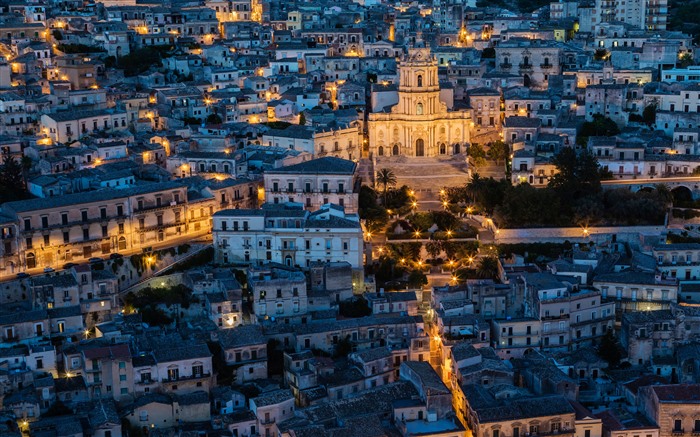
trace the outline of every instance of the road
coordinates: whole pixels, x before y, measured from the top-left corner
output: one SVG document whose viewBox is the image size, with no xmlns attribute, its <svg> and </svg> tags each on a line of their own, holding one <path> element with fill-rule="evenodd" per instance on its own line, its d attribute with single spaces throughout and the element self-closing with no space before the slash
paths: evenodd
<svg viewBox="0 0 700 437">
<path fill-rule="evenodd" d="M 680 183 L 700 183 L 700 175 L 696 176 L 687 176 L 656 178 L 621 179 L 600 181 L 602 186 L 609 186 L 649 184 L 657 184 Z"/>
<path fill-rule="evenodd" d="M 210 243 L 212 239 L 211 235 L 207 233 L 189 234 L 175 238 L 171 238 L 159 244 L 155 243 L 150 246 L 155 250 L 164 249 L 194 242 Z M 76 264 L 85 264 L 86 260 L 81 259 L 74 261 L 55 261 L 51 267 L 56 271 L 64 270 L 62 266 L 69 262 Z M 117 252 L 125 257 L 137 254 L 143 253 L 143 248 L 139 247 Z M 23 271 L 31 276 L 44 274 L 44 265 L 39 267 Z M 17 278 L 16 272 L 0 276 L 0 281 L 4 281 L 13 280 Z M 93 258 L 100 258 L 104 260 L 108 260 L 111 254 L 94 254 Z"/>
</svg>

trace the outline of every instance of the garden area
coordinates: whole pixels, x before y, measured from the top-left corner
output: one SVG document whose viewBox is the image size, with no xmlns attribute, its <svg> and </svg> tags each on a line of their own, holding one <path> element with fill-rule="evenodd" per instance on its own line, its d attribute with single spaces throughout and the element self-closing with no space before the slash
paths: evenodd
<svg viewBox="0 0 700 437">
<path fill-rule="evenodd" d="M 597 159 L 588 152 L 578 153 L 571 148 L 566 148 L 552 159 L 558 170 L 546 188 L 536 188 L 528 184 L 511 185 L 510 181 L 484 178 L 475 173 L 467 185 L 446 190 L 448 203 L 471 209 L 472 213 L 483 213 L 493 218 L 498 227 L 505 228 L 596 226 L 600 225 L 615 226 L 663 225 L 668 207 L 673 202 L 673 194 L 666 186 L 659 184 L 655 189 L 632 192 L 625 188 L 602 190 L 601 181 L 605 175 L 599 167 Z"/>
<path fill-rule="evenodd" d="M 174 319 L 172 314 L 167 314 L 164 308 L 176 306 L 178 311 L 189 308 L 191 304 L 198 303 L 198 299 L 192 295 L 192 290 L 184 285 L 180 284 L 170 287 L 147 287 L 135 293 L 130 291 L 124 298 L 124 309 L 126 313 L 137 312 L 141 315 L 143 322 L 153 326 L 166 326 L 171 324 Z"/>
</svg>

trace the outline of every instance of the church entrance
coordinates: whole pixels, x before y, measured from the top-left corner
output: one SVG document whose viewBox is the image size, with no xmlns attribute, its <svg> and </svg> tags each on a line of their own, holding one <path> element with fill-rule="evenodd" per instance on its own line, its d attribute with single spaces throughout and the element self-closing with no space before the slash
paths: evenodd
<svg viewBox="0 0 700 437">
<path fill-rule="evenodd" d="M 423 139 L 419 139 L 417 140 L 416 141 L 416 148 L 415 153 L 416 151 L 416 156 L 424 156 L 425 154 L 424 145 L 424 141 Z"/>
<path fill-rule="evenodd" d="M 392 154 L 395 156 L 399 155 L 399 148 L 397 144 L 393 145 Z"/>
</svg>

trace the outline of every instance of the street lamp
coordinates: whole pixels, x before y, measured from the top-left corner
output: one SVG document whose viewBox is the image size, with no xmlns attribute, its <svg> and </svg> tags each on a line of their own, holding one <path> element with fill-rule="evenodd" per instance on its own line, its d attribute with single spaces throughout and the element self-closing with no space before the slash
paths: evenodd
<svg viewBox="0 0 700 437">
<path fill-rule="evenodd" d="M 414 209 L 417 208 L 418 204 L 416 201 L 413 201 L 412 204 L 412 206 Z"/>
<path fill-rule="evenodd" d="M 452 235 L 452 231 L 451 230 L 447 230 L 446 234 L 449 239 Z"/>
<path fill-rule="evenodd" d="M 421 232 L 417 230 L 416 230 L 414 234 L 416 238 L 420 238 L 421 234 Z"/>
</svg>

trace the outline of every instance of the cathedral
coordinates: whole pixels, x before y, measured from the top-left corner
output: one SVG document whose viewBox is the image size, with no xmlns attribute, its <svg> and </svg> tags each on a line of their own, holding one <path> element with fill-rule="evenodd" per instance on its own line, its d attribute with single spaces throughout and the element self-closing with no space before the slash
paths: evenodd
<svg viewBox="0 0 700 437">
<path fill-rule="evenodd" d="M 390 156 L 435 157 L 465 153 L 468 142 L 471 123 L 470 113 L 467 109 L 449 110 L 452 106 L 452 90 L 440 90 L 438 76 L 438 63 L 429 48 L 417 47 L 409 49 L 399 63 L 399 74 L 398 101 L 395 96 L 391 102 L 394 106 L 387 106 L 381 111 L 370 113 L 368 117 L 369 150 L 374 157 Z"/>
</svg>

